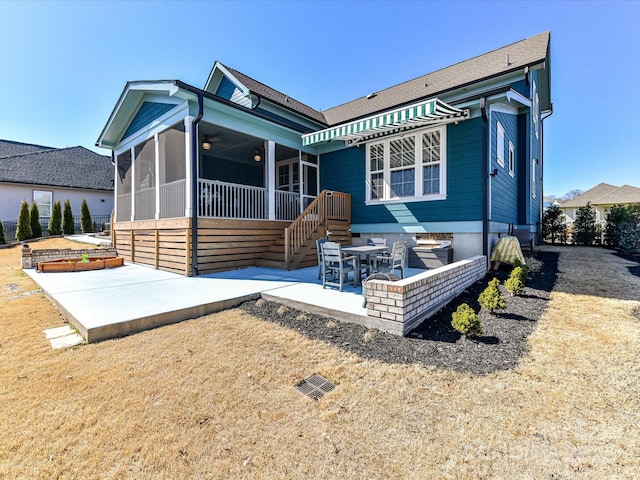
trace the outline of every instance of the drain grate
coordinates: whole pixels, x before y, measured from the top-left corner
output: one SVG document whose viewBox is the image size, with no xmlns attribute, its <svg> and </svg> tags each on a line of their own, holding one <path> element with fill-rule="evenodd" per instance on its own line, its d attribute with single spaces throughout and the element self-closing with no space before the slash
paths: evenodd
<svg viewBox="0 0 640 480">
<path fill-rule="evenodd" d="M 312 376 L 296 385 L 296 389 L 303 394 L 315 400 L 319 400 L 327 393 L 331 391 L 335 388 L 335 385 L 330 382 L 321 375 L 317 374 Z"/>
</svg>

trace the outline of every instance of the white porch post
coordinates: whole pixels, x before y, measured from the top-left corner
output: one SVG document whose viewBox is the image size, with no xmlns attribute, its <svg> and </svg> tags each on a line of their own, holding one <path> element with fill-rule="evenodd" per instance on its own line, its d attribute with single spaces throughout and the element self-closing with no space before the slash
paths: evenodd
<svg viewBox="0 0 640 480">
<path fill-rule="evenodd" d="M 156 180 L 155 181 L 154 189 L 155 197 L 155 213 L 154 217 L 156 220 L 160 218 L 160 153 L 159 134 L 156 133 L 154 136 L 155 152 L 155 170 L 154 175 Z"/>
<path fill-rule="evenodd" d="M 272 220 L 276 219 L 276 177 L 277 173 L 276 168 L 275 141 L 266 141 L 267 148 L 266 149 L 266 165 L 267 193 L 268 197 L 267 201 L 268 209 L 268 219 Z"/>
<path fill-rule="evenodd" d="M 185 217 L 192 217 L 194 207 L 192 204 L 192 175 L 198 174 L 196 172 L 192 172 L 192 167 L 191 136 L 193 129 L 193 122 L 196 117 L 188 116 L 184 118 L 185 132 L 185 152 L 186 170 L 185 193 L 186 197 L 185 206 Z"/>
<path fill-rule="evenodd" d="M 131 147 L 130 151 L 131 159 L 132 159 L 131 164 L 131 173 L 132 171 L 131 180 L 131 208 L 130 221 L 135 221 L 135 196 L 136 198 L 135 191 L 136 180 L 135 163 L 136 159 L 135 158 L 135 148 Z"/>
</svg>

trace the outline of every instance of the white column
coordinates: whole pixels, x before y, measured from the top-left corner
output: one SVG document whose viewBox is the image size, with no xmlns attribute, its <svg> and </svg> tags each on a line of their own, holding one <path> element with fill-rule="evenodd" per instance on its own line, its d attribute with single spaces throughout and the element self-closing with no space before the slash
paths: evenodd
<svg viewBox="0 0 640 480">
<path fill-rule="evenodd" d="M 130 151 L 131 159 L 132 159 L 131 164 L 131 213 L 130 220 L 133 221 L 135 220 L 135 193 L 136 177 L 135 160 L 136 162 L 135 155 L 135 147 L 131 147 Z"/>
<path fill-rule="evenodd" d="M 156 133 L 154 136 L 155 154 L 155 170 L 154 174 L 155 180 L 155 184 L 154 188 L 155 194 L 155 213 L 154 217 L 156 220 L 160 218 L 160 151 L 159 134 Z"/>
<path fill-rule="evenodd" d="M 191 136 L 193 129 L 192 121 L 196 118 L 192 116 L 188 116 L 184 118 L 185 130 L 185 153 L 186 169 L 185 193 L 186 197 L 185 208 L 185 217 L 191 217 L 192 215 L 194 206 L 192 204 L 192 175 L 196 175 L 198 172 L 192 172 L 192 167 Z"/>
<path fill-rule="evenodd" d="M 275 141 L 266 141 L 266 166 L 268 205 L 268 219 L 272 220 L 276 219 L 276 177 L 277 173 L 276 168 Z"/>
</svg>

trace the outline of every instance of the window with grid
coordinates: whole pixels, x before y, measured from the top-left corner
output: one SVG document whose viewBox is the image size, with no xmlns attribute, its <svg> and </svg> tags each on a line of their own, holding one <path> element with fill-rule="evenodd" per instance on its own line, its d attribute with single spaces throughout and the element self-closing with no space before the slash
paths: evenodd
<svg viewBox="0 0 640 480">
<path fill-rule="evenodd" d="M 409 134 L 404 134 L 368 144 L 367 149 L 368 201 L 394 200 L 411 201 L 419 201 L 441 199 L 446 192 L 444 180 L 445 172 L 444 168 L 445 156 L 443 147 L 445 135 L 445 126 L 436 129 L 424 130 Z"/>
</svg>

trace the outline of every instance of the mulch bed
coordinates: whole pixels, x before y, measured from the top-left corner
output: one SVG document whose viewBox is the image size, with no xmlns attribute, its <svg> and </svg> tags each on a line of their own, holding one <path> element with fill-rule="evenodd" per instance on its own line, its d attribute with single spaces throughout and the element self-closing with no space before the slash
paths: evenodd
<svg viewBox="0 0 640 480">
<path fill-rule="evenodd" d="M 477 374 L 484 374 L 513 367 L 528 349 L 528 338 L 545 309 L 556 280 L 558 268 L 558 253 L 539 252 L 537 257 L 527 260 L 530 268 L 524 294 L 513 298 L 501 285 L 508 306 L 503 310 L 493 314 L 480 308 L 476 299 L 495 275 L 502 282 L 507 278 L 511 269 L 505 267 L 488 273 L 484 279 L 475 283 L 448 305 L 404 338 L 329 318 L 307 313 L 262 300 L 245 302 L 240 308 L 254 316 L 296 330 L 310 338 L 322 340 L 367 359 L 391 363 L 415 363 Z M 467 303 L 478 312 L 483 326 L 483 336 L 472 340 L 462 336 L 451 327 L 451 313 L 462 303 Z"/>
</svg>

